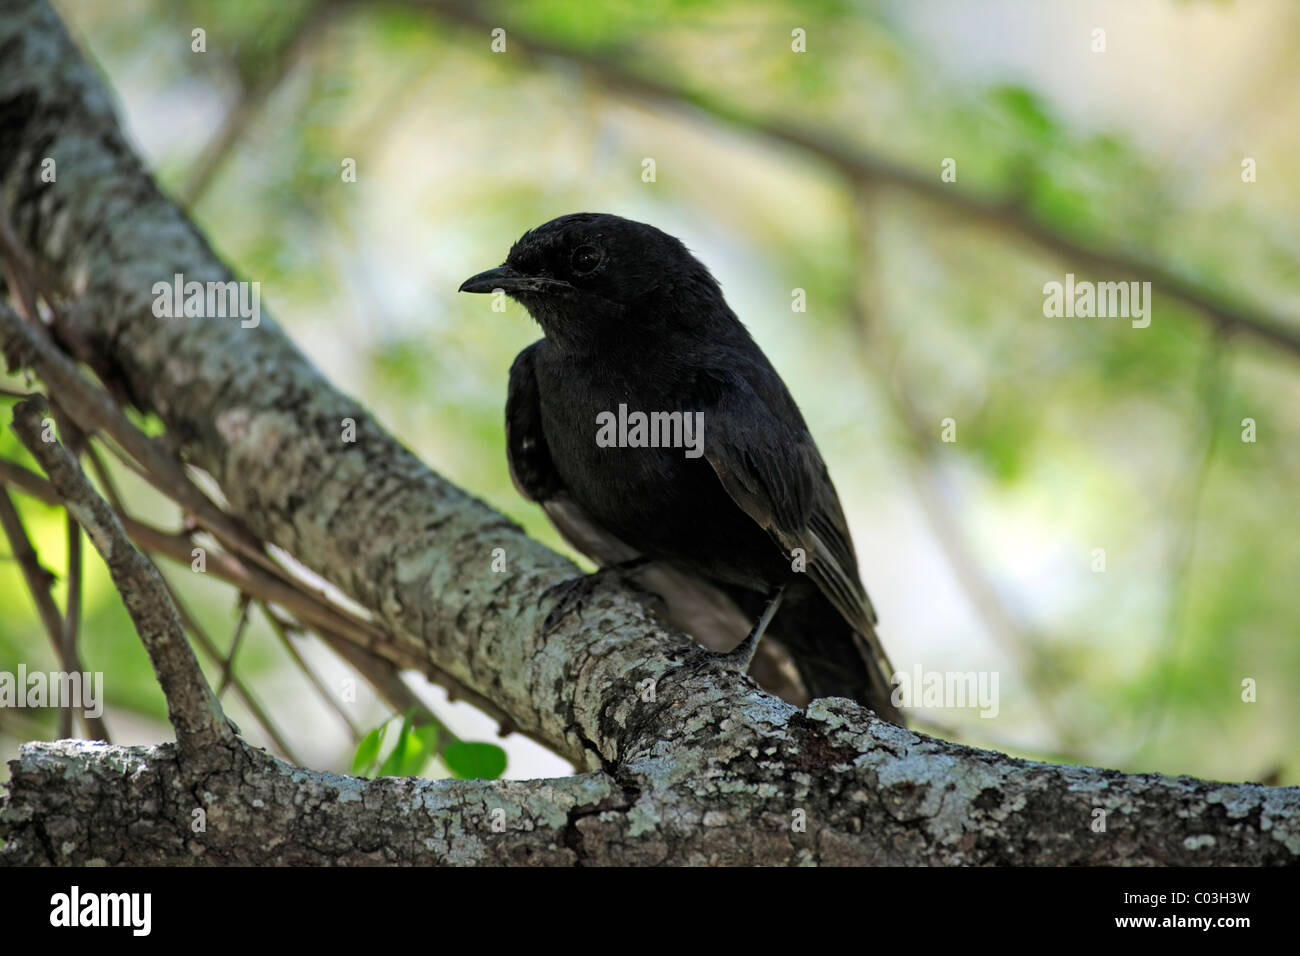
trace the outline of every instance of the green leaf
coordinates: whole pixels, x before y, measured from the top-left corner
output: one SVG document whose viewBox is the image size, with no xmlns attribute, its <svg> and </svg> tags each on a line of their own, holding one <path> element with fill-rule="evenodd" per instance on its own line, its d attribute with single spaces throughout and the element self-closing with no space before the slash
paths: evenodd
<svg viewBox="0 0 1300 956">
<path fill-rule="evenodd" d="M 392 751 L 388 755 L 379 771 L 379 776 L 416 776 L 421 774 L 429 762 L 437 754 L 438 730 L 436 724 L 413 725 L 414 711 L 404 716 L 397 740 Z"/>
<path fill-rule="evenodd" d="M 352 764 L 352 774 L 356 776 L 369 776 L 377 763 L 378 757 L 387 726 L 387 722 L 375 728 L 365 735 L 358 745 Z"/>
<path fill-rule="evenodd" d="M 1001 86 L 992 91 L 992 101 L 1000 107 L 1009 118 L 1023 133 L 1036 140 L 1045 141 L 1056 137 L 1058 130 L 1042 99 L 1034 92 L 1025 88 L 1016 86 Z"/>
<path fill-rule="evenodd" d="M 405 716 L 403 720 L 395 746 L 383 763 L 379 771 L 379 776 L 400 776 L 403 764 L 411 729 L 410 716 Z"/>
<path fill-rule="evenodd" d="M 437 753 L 438 727 L 433 724 L 427 724 L 414 728 L 414 737 L 422 748 L 431 757 Z"/>
<path fill-rule="evenodd" d="M 430 761 L 437 753 L 438 728 L 430 723 L 419 727 L 413 727 L 405 743 L 397 773 L 400 776 L 416 776 L 422 774 Z"/>
<path fill-rule="evenodd" d="M 462 779 L 498 779 L 506 768 L 506 755 L 504 750 L 497 745 L 479 742 L 458 742 L 448 744 L 441 757 L 455 776 Z"/>
</svg>

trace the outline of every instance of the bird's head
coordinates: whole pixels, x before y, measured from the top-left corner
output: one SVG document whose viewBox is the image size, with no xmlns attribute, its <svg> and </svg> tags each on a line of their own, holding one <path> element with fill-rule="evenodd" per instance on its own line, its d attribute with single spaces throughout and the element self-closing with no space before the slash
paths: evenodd
<svg viewBox="0 0 1300 956">
<path fill-rule="evenodd" d="M 528 231 L 513 245 L 504 264 L 473 276 L 460 285 L 460 292 L 487 293 L 499 290 L 522 304 L 557 345 L 592 346 L 615 339 L 624 340 L 674 331 L 682 322 L 699 321 L 700 312 L 716 302 L 726 309 L 716 280 L 679 240 L 652 226 L 608 214 L 580 213 L 560 217 Z"/>
</svg>

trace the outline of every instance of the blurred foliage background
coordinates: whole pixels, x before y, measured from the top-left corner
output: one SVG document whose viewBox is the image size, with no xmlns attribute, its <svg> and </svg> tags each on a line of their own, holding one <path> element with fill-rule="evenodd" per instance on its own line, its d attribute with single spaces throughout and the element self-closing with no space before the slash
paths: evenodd
<svg viewBox="0 0 1300 956">
<path fill-rule="evenodd" d="M 917 713 L 919 725 L 973 743 L 1049 759 L 1239 780 L 1300 783 L 1300 541 L 1296 505 L 1300 449 L 1300 103 L 1300 7 L 1290 2 L 739 2 L 350 3 L 155 0 L 63 1 L 55 4 L 114 90 L 131 135 L 157 175 L 311 358 L 430 464 L 558 549 L 565 546 L 508 481 L 502 423 L 508 364 L 539 333 L 519 306 L 495 315 L 484 298 L 455 294 L 462 278 L 498 263 L 521 232 L 564 212 L 605 211 L 651 222 L 682 238 L 707 263 L 800 402 L 840 490 L 890 654 L 899 670 L 997 671 L 1000 711 L 990 720 L 969 709 Z M 345 722 L 313 689 L 257 609 L 251 610 L 234 669 L 304 763 L 348 770 L 361 733 L 392 715 L 362 686 Z M 117 743 L 169 739 L 164 705 L 145 656 L 97 556 L 88 553 L 81 648 L 87 668 L 105 672 L 108 722 Z M 1154 279 L 1152 323 L 1044 317 L 1043 286 L 1069 273 L 1094 280 Z M 54 658 L 14 561 L 0 560 L 0 669 L 54 669 Z M 181 565 L 164 569 L 217 646 L 228 649 L 240 615 L 236 592 Z M 62 512 L 14 495 L 62 604 L 67 544 Z M 21 740 L 54 736 L 54 712 L 0 710 L 0 757 L 12 758 Z M 113 468 L 130 510 L 158 525 L 177 526 L 176 510 L 128 472 Z M 507 738 L 507 777 L 563 773 L 568 765 L 524 739 Z M 422 696 L 468 739 L 491 739 L 493 723 L 410 677 Z M 311 639 L 292 640 L 333 694 L 351 672 Z M 252 741 L 271 740 L 229 691 L 226 706 Z M 5 428 L 0 456 L 32 464 Z M 957 441 L 940 441 L 942 419 L 955 420 Z M 807 312 L 791 311 L 793 289 L 806 290 Z M 191 51 L 193 29 L 206 30 L 206 53 Z M 1242 441 L 1242 419 L 1257 422 L 1257 442 Z M 946 158 L 956 160 L 957 182 L 939 179 Z M 1257 182 L 1242 182 L 1244 158 L 1256 161 Z M 344 159 L 356 159 L 356 183 L 341 179 Z M 505 29 L 505 51 L 493 52 L 491 28 Z M 806 53 L 792 51 L 794 29 L 806 31 Z M 655 182 L 642 181 L 643 159 L 655 160 Z"/>
</svg>

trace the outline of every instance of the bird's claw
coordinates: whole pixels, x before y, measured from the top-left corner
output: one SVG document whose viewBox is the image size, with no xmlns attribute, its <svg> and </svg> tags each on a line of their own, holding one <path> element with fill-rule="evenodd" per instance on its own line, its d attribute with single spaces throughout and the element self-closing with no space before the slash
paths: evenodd
<svg viewBox="0 0 1300 956">
<path fill-rule="evenodd" d="M 583 604 L 590 596 L 599 582 L 599 572 L 589 575 L 585 575 L 565 580 L 545 590 L 538 599 L 539 606 L 549 600 L 555 600 L 543 623 L 543 634 L 549 634 L 556 629 L 563 619 L 575 610 L 580 613 Z"/>
<path fill-rule="evenodd" d="M 699 653 L 690 655 L 690 659 L 675 670 L 680 680 L 710 672 L 715 668 L 743 677 L 748 674 L 749 663 L 747 657 L 743 661 L 737 652 L 739 648 L 728 651 L 714 651 L 700 647 Z"/>
<path fill-rule="evenodd" d="M 578 576 L 561 582 L 543 591 L 539 598 L 539 606 L 549 600 L 555 600 L 543 623 L 543 634 L 547 635 L 554 631 L 568 614 L 576 611 L 580 614 L 583 607 L 600 585 L 610 578 L 617 578 L 627 581 L 627 575 L 646 563 L 643 558 L 629 561 L 599 569 L 591 574 Z"/>
</svg>

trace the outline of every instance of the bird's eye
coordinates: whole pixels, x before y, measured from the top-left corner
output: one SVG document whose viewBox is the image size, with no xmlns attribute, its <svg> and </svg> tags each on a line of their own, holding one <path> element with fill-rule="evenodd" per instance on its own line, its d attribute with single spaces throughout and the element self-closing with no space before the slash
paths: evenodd
<svg viewBox="0 0 1300 956">
<path fill-rule="evenodd" d="M 572 256 L 572 267 L 575 275 L 586 275 L 595 270 L 602 260 L 602 255 L 599 249 L 591 245 L 583 245 L 575 249 Z"/>
</svg>

